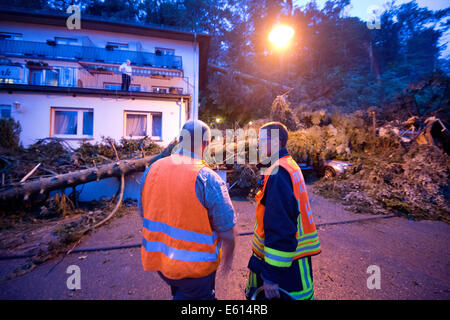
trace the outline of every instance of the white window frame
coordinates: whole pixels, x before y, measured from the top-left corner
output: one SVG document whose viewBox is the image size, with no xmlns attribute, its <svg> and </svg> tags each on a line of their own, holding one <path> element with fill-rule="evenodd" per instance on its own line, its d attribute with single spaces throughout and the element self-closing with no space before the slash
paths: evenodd
<svg viewBox="0 0 450 320">
<path fill-rule="evenodd" d="M 55 137 L 65 139 L 93 139 L 94 133 L 94 122 L 93 125 L 92 135 L 86 135 L 82 134 L 83 130 L 83 112 L 88 111 L 92 111 L 94 116 L 94 108 L 78 108 L 64 107 L 52 106 L 51 109 L 51 121 L 50 125 L 51 131 L 51 137 Z M 55 134 L 55 111 L 78 111 L 77 118 L 77 135 L 67 134 Z"/>
<path fill-rule="evenodd" d="M 141 139 L 145 137 L 146 136 L 128 136 L 126 130 L 127 132 L 127 115 L 143 115 L 147 116 L 147 137 L 149 137 L 153 140 L 160 141 L 164 140 L 162 138 L 163 127 L 162 112 L 138 111 L 124 111 L 124 137 L 128 139 Z M 153 115 L 155 114 L 157 113 L 161 114 L 161 136 L 154 136 L 148 134 L 153 132 L 153 125 L 152 127 L 153 121 Z"/>
</svg>

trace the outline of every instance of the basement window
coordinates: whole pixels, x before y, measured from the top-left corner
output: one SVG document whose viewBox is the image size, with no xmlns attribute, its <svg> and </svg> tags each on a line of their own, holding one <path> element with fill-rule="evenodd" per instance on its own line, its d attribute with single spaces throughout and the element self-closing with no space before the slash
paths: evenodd
<svg viewBox="0 0 450 320">
<path fill-rule="evenodd" d="M 53 137 L 84 139 L 93 137 L 93 109 L 64 108 L 55 107 L 51 109 L 51 132 Z"/>
<path fill-rule="evenodd" d="M 125 136 L 128 138 L 137 138 L 150 137 L 155 140 L 162 140 L 162 113 L 142 112 L 127 111 L 125 114 L 124 124 L 125 126 Z"/>
</svg>

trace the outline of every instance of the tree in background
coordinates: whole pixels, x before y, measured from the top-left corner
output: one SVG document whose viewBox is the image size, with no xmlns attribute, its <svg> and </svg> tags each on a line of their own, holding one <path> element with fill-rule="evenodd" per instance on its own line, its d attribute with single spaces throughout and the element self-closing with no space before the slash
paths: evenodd
<svg viewBox="0 0 450 320">
<path fill-rule="evenodd" d="M 31 1 L 11 0 L 2 5 L 62 12 L 72 3 L 80 5 L 83 14 L 109 19 L 174 27 L 193 32 L 208 33 L 212 35 L 208 61 L 228 70 L 228 74 L 210 74 L 208 88 L 201 93 L 200 115 L 211 118 L 219 116 L 227 123 L 243 125 L 250 119 L 267 116 L 270 112 L 270 107 L 275 97 L 284 93 L 279 87 L 245 82 L 234 74 L 234 70 L 275 82 L 282 80 L 283 84 L 292 88 L 289 97 L 294 113 L 334 108 L 346 113 L 376 105 L 382 107 L 404 91 L 408 85 L 438 75 L 439 79 L 448 78 L 450 59 L 438 57 L 445 46 L 439 46 L 439 40 L 448 29 L 450 8 L 434 11 L 421 7 L 414 1 L 399 5 L 392 1 L 381 16 L 381 29 L 368 30 L 365 22 L 356 17 L 349 17 L 346 12 L 351 0 L 327 1 L 321 10 L 313 0 L 300 7 L 293 8 L 291 0 L 75 0 L 35 0 Z M 267 39 L 270 30 L 276 23 L 286 23 L 294 27 L 296 34 L 291 46 L 284 54 L 285 69 L 280 72 L 280 55 L 273 51 Z M 427 110 L 431 104 L 419 98 L 420 109 Z M 434 103 L 447 99 L 433 99 Z"/>
</svg>

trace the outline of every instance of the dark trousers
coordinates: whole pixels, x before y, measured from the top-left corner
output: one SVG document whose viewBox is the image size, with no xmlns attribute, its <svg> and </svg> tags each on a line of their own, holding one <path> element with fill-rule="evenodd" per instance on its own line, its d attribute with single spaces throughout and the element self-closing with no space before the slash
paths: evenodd
<svg viewBox="0 0 450 320">
<path fill-rule="evenodd" d="M 216 271 L 207 276 L 200 278 L 188 278 L 176 280 L 166 278 L 161 272 L 158 272 L 159 276 L 171 287 L 171 292 L 174 300 L 215 300 L 215 279 Z"/>
<path fill-rule="evenodd" d="M 122 74 L 122 81 L 121 90 L 123 90 L 128 91 L 130 86 L 131 81 L 131 77 L 130 76 L 126 74 Z"/>
<path fill-rule="evenodd" d="M 278 285 L 289 293 L 297 300 L 314 300 L 313 276 L 311 256 L 299 259 L 293 261 L 290 267 L 276 269 L 272 271 L 280 276 L 278 280 Z M 271 267 L 265 264 L 264 261 L 253 253 L 248 265 L 249 269 L 250 269 L 248 282 L 245 291 L 247 299 L 250 299 L 256 290 L 264 284 L 261 275 L 263 268 Z M 258 296 L 264 297 L 264 293 Z"/>
</svg>

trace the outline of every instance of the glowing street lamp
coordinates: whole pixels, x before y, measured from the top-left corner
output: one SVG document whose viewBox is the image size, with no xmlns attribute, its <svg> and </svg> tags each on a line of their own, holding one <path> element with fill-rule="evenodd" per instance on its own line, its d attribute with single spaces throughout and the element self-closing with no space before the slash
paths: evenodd
<svg viewBox="0 0 450 320">
<path fill-rule="evenodd" d="M 293 28 L 287 25 L 280 24 L 274 27 L 269 34 L 269 40 L 280 53 L 280 78 L 279 82 L 282 88 L 283 87 L 284 63 L 284 56 L 285 50 L 288 46 L 295 32 Z"/>
<path fill-rule="evenodd" d="M 279 25 L 275 27 L 274 27 L 270 33 L 269 34 L 269 40 L 276 48 L 281 49 L 286 48 L 294 35 L 295 32 L 293 28 L 289 26 L 285 25 Z"/>
</svg>

